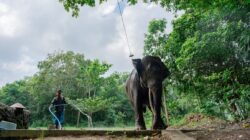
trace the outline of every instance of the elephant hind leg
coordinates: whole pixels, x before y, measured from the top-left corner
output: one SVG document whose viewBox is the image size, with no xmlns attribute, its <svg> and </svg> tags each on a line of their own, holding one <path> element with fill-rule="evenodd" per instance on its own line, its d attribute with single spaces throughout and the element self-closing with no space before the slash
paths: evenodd
<svg viewBox="0 0 250 140">
<path fill-rule="evenodd" d="M 154 120 L 152 128 L 154 130 L 163 130 L 167 128 L 168 126 L 164 124 L 163 120 L 160 118 L 160 119 L 156 121 L 157 120 Z"/>
<path fill-rule="evenodd" d="M 143 114 L 142 109 L 141 112 L 140 110 L 136 116 L 135 115 L 136 119 L 135 117 L 136 123 L 136 129 L 139 130 L 146 130 L 146 127 L 145 122 L 143 116 Z"/>
<path fill-rule="evenodd" d="M 135 106 L 135 115 L 136 119 L 135 117 L 136 125 L 137 130 L 146 130 L 146 127 L 144 119 L 143 114 L 144 109 L 147 109 L 142 105 L 144 104 L 141 104 L 140 100 Z"/>
<path fill-rule="evenodd" d="M 144 105 L 143 104 L 142 110 L 143 108 L 143 113 L 147 112 L 146 111 L 146 107 L 148 106 Z"/>
</svg>

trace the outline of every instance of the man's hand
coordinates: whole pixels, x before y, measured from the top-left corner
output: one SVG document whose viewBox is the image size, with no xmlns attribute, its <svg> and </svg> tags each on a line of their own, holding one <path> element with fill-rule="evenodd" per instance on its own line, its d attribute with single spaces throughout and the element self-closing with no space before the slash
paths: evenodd
<svg viewBox="0 0 250 140">
<path fill-rule="evenodd" d="M 53 104 L 50 104 L 49 108 L 52 108 L 53 106 Z"/>
</svg>

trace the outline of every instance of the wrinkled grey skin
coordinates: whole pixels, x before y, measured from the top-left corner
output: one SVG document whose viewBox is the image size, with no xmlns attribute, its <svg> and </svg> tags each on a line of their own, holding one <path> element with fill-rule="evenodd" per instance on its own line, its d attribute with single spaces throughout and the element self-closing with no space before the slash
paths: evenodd
<svg viewBox="0 0 250 140">
<path fill-rule="evenodd" d="M 169 71 L 162 61 L 161 61 L 159 57 L 151 56 L 146 56 L 141 59 L 132 59 L 133 64 L 134 68 L 127 80 L 126 85 L 126 91 L 133 108 L 135 112 L 135 117 L 136 129 L 139 130 L 145 130 L 146 128 L 143 116 L 143 112 L 145 112 L 147 107 L 150 109 L 153 114 L 153 122 L 152 129 L 166 129 L 167 127 L 164 123 L 161 117 L 162 97 L 162 83 L 164 79 L 170 75 Z M 149 97 L 151 98 L 151 102 L 150 103 Z M 152 108 L 151 110 L 151 106 L 152 104 Z"/>
</svg>

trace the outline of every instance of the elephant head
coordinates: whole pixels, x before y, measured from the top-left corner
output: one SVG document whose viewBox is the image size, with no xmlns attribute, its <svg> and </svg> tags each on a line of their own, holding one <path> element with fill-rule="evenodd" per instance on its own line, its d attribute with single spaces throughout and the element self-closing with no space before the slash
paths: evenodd
<svg viewBox="0 0 250 140">
<path fill-rule="evenodd" d="M 146 56 L 141 59 L 133 59 L 132 61 L 135 68 L 138 74 L 140 84 L 142 88 L 147 90 L 149 96 L 147 98 L 150 108 L 153 113 L 154 118 L 153 119 L 153 124 L 152 128 L 155 129 L 165 129 L 166 127 L 161 118 L 162 92 L 162 83 L 166 77 L 167 77 L 171 74 L 170 73 L 168 69 L 164 64 L 159 57 L 151 56 Z"/>
<path fill-rule="evenodd" d="M 159 57 L 151 56 L 146 56 L 142 59 L 132 59 L 133 64 L 140 78 L 140 81 L 142 85 L 148 88 L 156 88 L 160 85 L 161 85 L 165 78 L 169 76 L 170 74 L 169 70 L 161 60 Z"/>
</svg>

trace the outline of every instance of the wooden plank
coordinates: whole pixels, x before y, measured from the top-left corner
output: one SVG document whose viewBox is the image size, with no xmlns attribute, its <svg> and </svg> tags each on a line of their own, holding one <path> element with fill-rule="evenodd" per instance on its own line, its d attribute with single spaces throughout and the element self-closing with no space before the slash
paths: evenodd
<svg viewBox="0 0 250 140">
<path fill-rule="evenodd" d="M 161 135 L 161 131 L 157 131 L 147 130 L 143 131 L 127 130 L 122 131 L 122 130 L 113 131 L 99 130 L 0 130 L 0 138 L 8 137 L 9 138 L 33 138 L 48 137 L 75 136 L 106 136 L 110 135 L 119 136 L 133 137 L 148 136 L 154 136 Z"/>
</svg>

